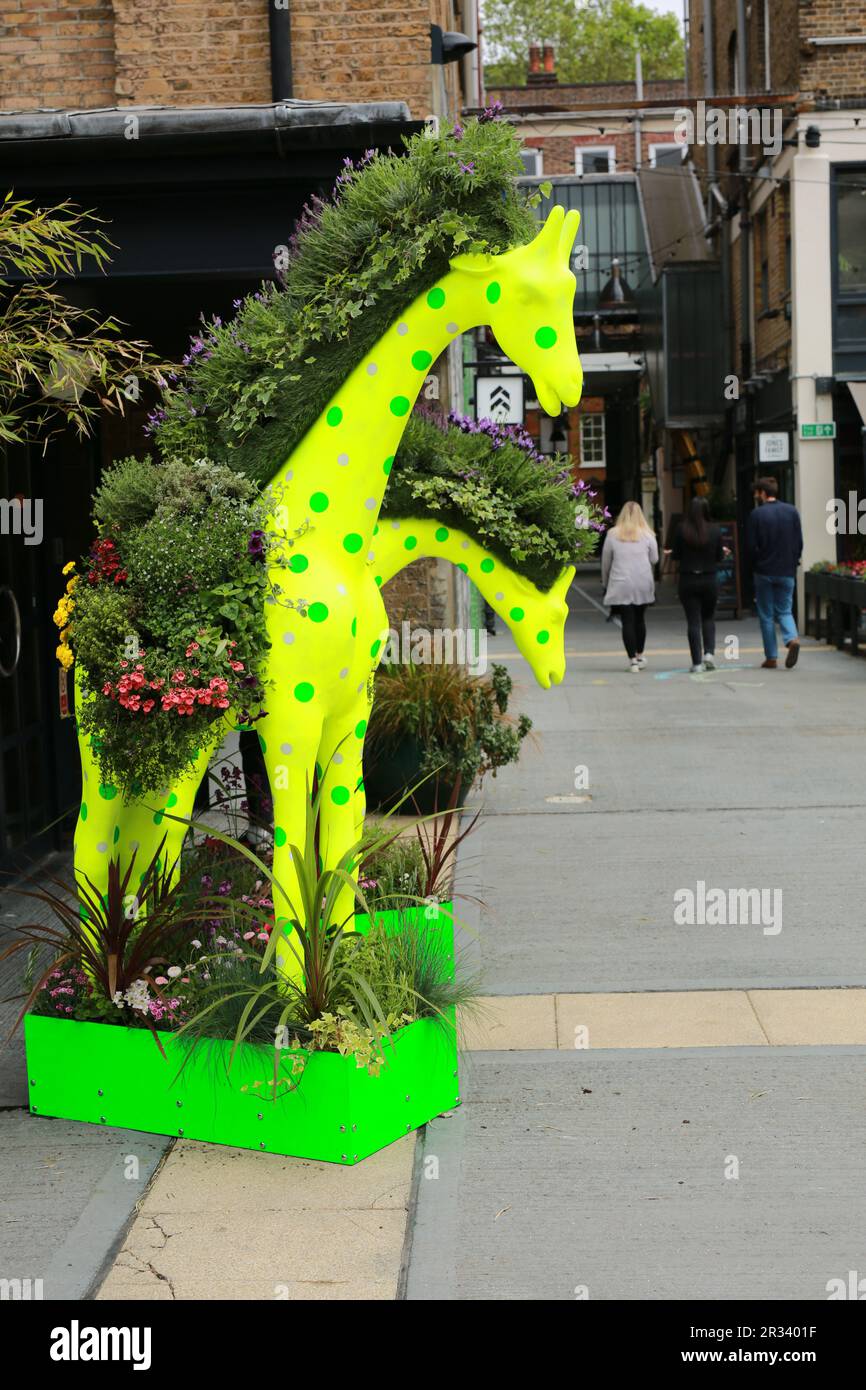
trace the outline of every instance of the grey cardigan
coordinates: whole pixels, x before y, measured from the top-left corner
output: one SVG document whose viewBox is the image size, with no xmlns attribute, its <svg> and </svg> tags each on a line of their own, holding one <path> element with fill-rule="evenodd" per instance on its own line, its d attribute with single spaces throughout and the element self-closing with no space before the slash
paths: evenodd
<svg viewBox="0 0 866 1390">
<path fill-rule="evenodd" d="M 612 530 L 606 537 L 602 554 L 602 580 L 605 590 L 604 602 L 608 606 L 632 604 L 645 605 L 655 603 L 655 585 L 652 567 L 658 560 L 658 546 L 654 535 L 643 534 L 635 541 L 622 541 Z"/>
</svg>

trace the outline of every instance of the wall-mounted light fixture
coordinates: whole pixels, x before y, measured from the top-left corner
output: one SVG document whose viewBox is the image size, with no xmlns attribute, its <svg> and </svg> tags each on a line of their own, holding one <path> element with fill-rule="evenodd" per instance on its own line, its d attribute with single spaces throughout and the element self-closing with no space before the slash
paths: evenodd
<svg viewBox="0 0 866 1390">
<path fill-rule="evenodd" d="M 439 25 L 431 24 L 431 64 L 444 64 L 458 61 L 477 48 L 477 43 L 473 41 L 465 34 L 454 31 L 444 31 Z"/>
</svg>

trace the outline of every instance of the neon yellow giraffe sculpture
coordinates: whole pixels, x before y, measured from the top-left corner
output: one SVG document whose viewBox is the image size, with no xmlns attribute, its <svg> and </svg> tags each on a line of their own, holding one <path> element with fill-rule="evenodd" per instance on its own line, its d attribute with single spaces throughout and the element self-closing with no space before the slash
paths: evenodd
<svg viewBox="0 0 866 1390">
<path fill-rule="evenodd" d="M 335 865 L 355 840 L 364 817 L 362 762 L 371 680 L 390 627 L 376 580 L 424 554 L 440 554 L 462 566 L 505 620 L 543 687 L 562 679 L 565 595 L 574 570 L 567 569 L 545 596 L 470 539 L 453 531 L 446 537 L 429 520 L 376 527 L 388 477 L 408 415 L 431 364 L 460 333 L 489 324 L 504 352 L 532 379 L 540 405 L 550 416 L 579 402 L 583 378 L 572 325 L 575 279 L 568 266 L 580 214 L 555 207 L 534 240 L 500 255 L 456 256 L 439 282 L 415 300 L 354 369 L 271 483 L 275 505 L 269 529 L 288 538 L 303 534 L 293 547 L 289 570 L 275 570 L 272 577 L 287 601 L 269 605 L 266 611 L 269 639 L 267 715 L 258 723 L 274 807 L 274 870 L 276 919 L 291 933 L 289 902 L 299 902 L 290 846 L 304 844 L 307 791 L 318 766 L 322 781 L 320 852 L 325 866 Z M 98 882 L 108 845 L 124 858 L 138 841 L 141 860 L 167 830 L 163 812 L 182 817 L 190 813 L 198 779 L 213 749 L 203 749 L 196 772 L 165 793 L 156 808 L 91 797 L 96 810 L 77 842 L 78 865 Z M 286 944 L 278 952 L 279 967 L 296 976 L 301 967 Z M 90 749 L 81 748 L 85 773 L 98 780 Z"/>
</svg>

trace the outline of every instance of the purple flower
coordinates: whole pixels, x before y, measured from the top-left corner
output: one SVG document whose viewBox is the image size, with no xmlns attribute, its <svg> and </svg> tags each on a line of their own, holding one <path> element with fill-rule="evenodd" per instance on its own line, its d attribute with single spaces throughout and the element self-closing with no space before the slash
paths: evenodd
<svg viewBox="0 0 866 1390">
<path fill-rule="evenodd" d="M 494 102 L 483 110 L 478 118 L 479 124 L 488 123 L 499 118 L 502 114 L 504 109 L 502 103 L 498 100 L 494 100 Z"/>
<path fill-rule="evenodd" d="M 455 124 L 452 131 L 452 138 L 457 141 L 461 140 L 464 135 L 464 129 L 458 121 Z"/>
<path fill-rule="evenodd" d="M 461 172 L 470 175 L 474 174 L 475 170 L 474 162 L 471 161 L 467 163 L 461 161 L 459 165 Z"/>
<path fill-rule="evenodd" d="M 263 563 L 265 559 L 265 533 L 260 530 L 255 530 L 251 533 L 248 543 L 247 550 L 250 560 L 256 563 Z"/>
</svg>

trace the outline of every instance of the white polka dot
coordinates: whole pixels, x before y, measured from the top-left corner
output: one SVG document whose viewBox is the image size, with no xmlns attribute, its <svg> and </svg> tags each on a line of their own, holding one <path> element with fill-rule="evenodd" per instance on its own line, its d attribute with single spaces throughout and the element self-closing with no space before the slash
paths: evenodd
<svg viewBox="0 0 866 1390">
<path fill-rule="evenodd" d="M 372 563 L 375 559 L 375 554 L 373 551 L 369 551 L 367 555 L 368 561 Z"/>
<path fill-rule="evenodd" d="M 453 321 L 446 324 L 446 331 L 450 333 L 457 333 L 460 331 L 458 325 Z"/>
<path fill-rule="evenodd" d="M 333 756 L 332 760 L 334 764 L 342 764 L 344 760 L 344 756 L 340 753 L 336 752 Z"/>
<path fill-rule="evenodd" d="M 378 367 L 376 363 L 372 362 L 367 365 L 366 371 L 369 376 L 373 376 L 378 372 Z"/>
<path fill-rule="evenodd" d="M 337 584 L 337 593 L 341 595 L 345 595 L 347 591 L 346 586 L 342 584 Z"/>
<path fill-rule="evenodd" d="M 495 594 L 495 599 L 498 601 L 504 601 L 504 597 L 505 597 L 503 592 L 500 591 Z"/>
<path fill-rule="evenodd" d="M 404 336 L 409 332 L 408 325 L 404 322 L 400 322 L 397 327 L 397 332 L 400 336 Z"/>
<path fill-rule="evenodd" d="M 365 684 L 363 681 L 357 688 L 358 693 L 362 692 L 365 688 Z"/>
<path fill-rule="evenodd" d="M 285 481 L 291 481 L 294 475 L 293 470 L 288 470 L 285 476 Z"/>
<path fill-rule="evenodd" d="M 130 841 L 130 850 L 134 852 L 140 848 L 140 843 L 138 840 Z"/>
<path fill-rule="evenodd" d="M 285 632 L 282 639 L 285 644 L 290 645 L 294 643 L 295 639 L 295 634 L 290 632 Z"/>
<path fill-rule="evenodd" d="M 365 505 L 366 509 L 371 510 L 375 509 L 377 505 L 377 500 L 375 497 L 371 497 L 365 500 Z"/>
<path fill-rule="evenodd" d="M 339 678 L 344 679 L 348 676 L 349 672 L 349 668 L 343 668 L 339 673 Z"/>
<path fill-rule="evenodd" d="M 281 752 L 286 755 L 290 755 L 292 753 L 293 749 L 292 745 L 288 743 L 282 743 L 281 746 Z"/>
<path fill-rule="evenodd" d="M 461 549 L 465 550 L 469 550 L 469 540 L 464 540 L 461 544 Z"/>
<path fill-rule="evenodd" d="M 97 843 L 96 848 L 99 853 L 103 853 L 107 852 L 108 846 L 105 841 L 101 841 Z"/>
<path fill-rule="evenodd" d="M 391 524 L 391 529 L 396 531 L 400 529 L 400 523 L 397 521 L 393 521 Z"/>
<path fill-rule="evenodd" d="M 345 453 L 341 453 L 338 457 L 337 461 L 340 466 L 344 466 L 348 465 L 349 461 L 349 456 Z"/>
</svg>

